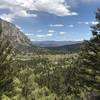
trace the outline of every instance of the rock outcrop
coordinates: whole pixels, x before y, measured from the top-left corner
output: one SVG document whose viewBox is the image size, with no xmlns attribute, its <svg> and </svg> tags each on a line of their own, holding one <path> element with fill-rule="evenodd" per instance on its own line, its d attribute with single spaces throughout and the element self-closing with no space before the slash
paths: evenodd
<svg viewBox="0 0 100 100">
<path fill-rule="evenodd" d="M 25 36 L 23 32 L 19 31 L 21 30 L 19 29 L 13 24 L 8 22 L 1 19 L 0 20 L 0 27 L 2 31 L 1 34 L 1 38 L 5 40 L 6 39 L 8 39 L 14 48 L 19 51 L 28 51 L 32 50 L 32 46 L 33 48 L 31 41 Z"/>
</svg>

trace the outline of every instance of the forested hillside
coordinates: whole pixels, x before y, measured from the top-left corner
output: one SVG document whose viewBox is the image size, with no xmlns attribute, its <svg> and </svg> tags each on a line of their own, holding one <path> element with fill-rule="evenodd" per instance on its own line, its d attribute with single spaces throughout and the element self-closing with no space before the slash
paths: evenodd
<svg viewBox="0 0 100 100">
<path fill-rule="evenodd" d="M 78 52 L 80 51 L 83 44 L 84 43 L 77 43 L 75 44 L 66 45 L 55 47 L 46 47 L 46 49 L 48 49 L 52 51 L 63 53 L 69 53 L 67 52 L 71 53 L 69 52 L 75 52 L 73 53 Z"/>
</svg>

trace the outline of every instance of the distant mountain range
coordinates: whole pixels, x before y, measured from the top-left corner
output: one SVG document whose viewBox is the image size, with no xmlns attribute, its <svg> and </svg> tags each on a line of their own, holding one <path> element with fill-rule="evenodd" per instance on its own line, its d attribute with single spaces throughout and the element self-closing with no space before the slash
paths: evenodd
<svg viewBox="0 0 100 100">
<path fill-rule="evenodd" d="M 49 48 L 50 47 L 55 47 L 53 48 L 58 47 L 59 47 L 67 45 L 72 45 L 80 43 L 82 43 L 82 41 L 32 41 L 33 45 L 35 45 L 39 47 Z"/>
<path fill-rule="evenodd" d="M 52 47 L 47 47 L 45 48 L 56 52 L 76 52 L 80 51 L 81 47 L 82 47 L 82 43 L 75 43 L 77 44 L 63 45 L 65 46 Z"/>
<path fill-rule="evenodd" d="M 52 51 L 59 52 L 76 52 L 80 50 L 81 49 L 82 43 L 84 41 L 35 41 L 31 42 L 34 43 L 32 44 L 42 48 L 45 48 Z"/>
</svg>

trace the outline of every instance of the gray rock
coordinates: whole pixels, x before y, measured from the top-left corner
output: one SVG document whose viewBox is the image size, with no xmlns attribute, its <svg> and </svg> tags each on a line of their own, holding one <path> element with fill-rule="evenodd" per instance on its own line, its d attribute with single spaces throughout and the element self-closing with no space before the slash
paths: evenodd
<svg viewBox="0 0 100 100">
<path fill-rule="evenodd" d="M 32 46 L 32 44 L 30 40 L 25 36 L 23 32 L 19 31 L 21 30 L 19 29 L 13 24 L 8 22 L 1 19 L 0 20 L 0 26 L 2 31 L 1 36 L 1 37 L 3 40 L 8 39 L 12 45 L 16 50 L 22 51 L 26 50 L 25 51 L 31 50 Z"/>
</svg>

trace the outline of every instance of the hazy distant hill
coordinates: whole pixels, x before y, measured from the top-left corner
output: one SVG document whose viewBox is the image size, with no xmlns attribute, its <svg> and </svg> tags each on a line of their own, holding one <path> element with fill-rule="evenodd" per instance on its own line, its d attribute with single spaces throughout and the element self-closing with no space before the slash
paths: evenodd
<svg viewBox="0 0 100 100">
<path fill-rule="evenodd" d="M 66 45 L 70 45 L 80 43 L 82 43 L 82 41 L 33 41 L 32 43 L 37 46 L 42 47 L 58 47 Z"/>
<path fill-rule="evenodd" d="M 75 52 L 79 51 L 82 45 L 82 41 L 33 41 L 32 43 L 37 46 L 43 48 L 50 50 L 51 52 L 55 51 L 53 52 Z"/>
<path fill-rule="evenodd" d="M 63 45 L 65 46 L 52 47 L 46 47 L 47 49 L 58 52 L 76 52 L 80 51 L 82 44 L 83 43 L 75 43 L 77 44 Z"/>
</svg>

